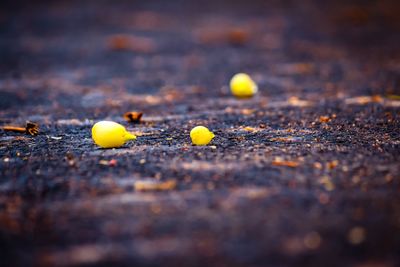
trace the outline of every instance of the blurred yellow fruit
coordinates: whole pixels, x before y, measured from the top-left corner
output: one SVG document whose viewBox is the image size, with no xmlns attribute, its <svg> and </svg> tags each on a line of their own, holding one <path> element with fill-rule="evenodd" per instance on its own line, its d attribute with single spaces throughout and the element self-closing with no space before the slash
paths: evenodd
<svg viewBox="0 0 400 267">
<path fill-rule="evenodd" d="M 103 148 L 115 148 L 124 145 L 127 141 L 136 139 L 136 136 L 126 131 L 125 127 L 115 122 L 109 121 L 100 121 L 95 124 L 92 129 L 92 137 L 95 143 L 99 146 Z"/>
<path fill-rule="evenodd" d="M 198 145 L 207 145 L 215 136 L 209 129 L 203 126 L 196 126 L 191 130 L 190 135 L 191 139 L 193 144 Z"/>
<path fill-rule="evenodd" d="M 230 82 L 230 86 L 232 94 L 239 98 L 246 98 L 251 97 L 258 92 L 258 87 L 256 83 L 252 80 L 250 76 L 244 73 L 239 73 L 235 75 L 234 75 L 231 80 Z"/>
</svg>

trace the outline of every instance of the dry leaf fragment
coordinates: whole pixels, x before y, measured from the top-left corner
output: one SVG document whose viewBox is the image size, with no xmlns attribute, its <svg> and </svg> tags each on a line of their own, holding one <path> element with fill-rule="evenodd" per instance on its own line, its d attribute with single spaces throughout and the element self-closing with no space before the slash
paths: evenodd
<svg viewBox="0 0 400 267">
<path fill-rule="evenodd" d="M 327 165 L 327 168 L 332 169 L 336 167 L 339 163 L 339 162 L 338 160 L 334 160 L 330 162 L 329 162 L 325 165 Z"/>
<path fill-rule="evenodd" d="M 383 100 L 382 96 L 378 95 L 373 95 L 371 98 L 372 102 L 379 103 L 383 102 L 384 98 Z"/>
<path fill-rule="evenodd" d="M 329 191 L 333 191 L 335 188 L 335 186 L 331 180 L 328 176 L 323 176 L 320 180 L 319 178 L 319 183 L 324 186 L 325 190 Z"/>
<path fill-rule="evenodd" d="M 284 137 L 279 137 L 271 138 L 268 140 L 275 142 L 295 142 L 301 140 L 301 137 L 286 136 Z"/>
<path fill-rule="evenodd" d="M 389 99 L 394 100 L 400 100 L 400 95 L 387 95 L 386 97 Z"/>
<path fill-rule="evenodd" d="M 349 242 L 354 245 L 358 245 L 362 243 L 366 238 L 366 232 L 364 228 L 362 227 L 353 227 L 348 233 L 347 237 Z"/>
<path fill-rule="evenodd" d="M 143 117 L 143 112 L 140 112 L 133 111 L 129 112 L 126 112 L 123 116 L 124 119 L 129 122 L 134 123 L 140 123 L 141 121 L 142 115 Z"/>
<path fill-rule="evenodd" d="M 279 158 L 276 158 L 272 163 L 272 165 L 277 166 L 284 166 L 294 168 L 298 166 L 299 166 L 299 162 L 291 161 L 285 161 Z"/>
<path fill-rule="evenodd" d="M 320 235 L 319 233 L 314 231 L 315 232 L 311 232 L 306 235 L 303 240 L 305 246 L 309 249 L 316 249 L 321 246 L 320 245 L 322 240 Z"/>
<path fill-rule="evenodd" d="M 101 165 L 113 167 L 117 165 L 117 160 L 113 159 L 109 160 L 100 160 L 99 163 Z"/>
<path fill-rule="evenodd" d="M 212 27 L 214 28 L 207 28 L 201 29 L 195 32 L 195 37 L 200 43 L 208 45 L 216 45 L 220 44 L 229 43 L 233 45 L 245 45 L 249 40 L 250 34 L 246 29 L 237 27 L 230 28 L 224 27 L 218 28 Z"/>
<path fill-rule="evenodd" d="M 250 115 L 252 114 L 257 110 L 253 109 L 246 109 L 248 108 L 244 109 L 241 110 L 241 114 L 246 115 Z"/>
<path fill-rule="evenodd" d="M 313 164 L 314 168 L 318 169 L 322 169 L 323 167 L 321 163 L 317 162 L 316 162 Z"/>
<path fill-rule="evenodd" d="M 149 38 L 144 37 L 140 37 L 131 35 L 117 34 L 118 35 L 114 35 L 109 38 L 108 42 L 110 49 L 120 51 L 131 51 L 143 53 L 148 53 L 153 52 L 156 48 L 156 46 L 153 40 Z"/>
<path fill-rule="evenodd" d="M 381 103 L 385 100 L 379 95 L 374 95 L 372 96 L 360 96 L 346 99 L 345 102 L 347 104 L 355 104 L 364 105 L 370 103 Z"/>
<path fill-rule="evenodd" d="M 241 28 L 234 28 L 227 32 L 227 38 L 229 42 L 230 43 L 234 45 L 243 45 L 247 43 L 249 39 L 249 33 L 245 30 Z"/>
<path fill-rule="evenodd" d="M 331 120 L 329 116 L 320 116 L 319 118 L 319 122 L 324 123 L 326 123 L 330 121 Z"/>
<path fill-rule="evenodd" d="M 311 74 L 314 70 L 315 68 L 313 64 L 309 63 L 303 63 L 299 62 L 301 63 L 292 63 L 282 64 L 277 67 L 277 72 L 280 74 L 292 75 L 301 74 Z"/>
<path fill-rule="evenodd" d="M 176 187 L 177 183 L 176 180 L 169 180 L 164 182 L 149 180 L 139 180 L 134 183 L 135 190 L 140 191 L 161 191 L 172 190 Z"/>
<path fill-rule="evenodd" d="M 293 106 L 304 107 L 311 105 L 309 101 L 299 99 L 298 97 L 293 96 L 288 99 L 288 103 Z"/>
<path fill-rule="evenodd" d="M 245 131 L 252 132 L 256 131 L 256 129 L 252 127 L 248 126 L 243 128 Z"/>
</svg>

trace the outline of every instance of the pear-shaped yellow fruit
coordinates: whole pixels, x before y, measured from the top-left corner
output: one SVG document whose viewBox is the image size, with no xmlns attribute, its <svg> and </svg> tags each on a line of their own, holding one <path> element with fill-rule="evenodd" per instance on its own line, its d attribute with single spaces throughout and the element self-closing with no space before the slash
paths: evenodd
<svg viewBox="0 0 400 267">
<path fill-rule="evenodd" d="M 233 95 L 239 98 L 247 98 L 251 97 L 258 92 L 258 87 L 256 83 L 252 80 L 250 76 L 244 73 L 239 73 L 235 75 L 231 78 L 230 84 L 230 88 Z"/>
<path fill-rule="evenodd" d="M 97 145 L 103 148 L 115 148 L 124 145 L 127 141 L 136 139 L 136 136 L 126 131 L 125 127 L 115 122 L 109 121 L 100 121 L 95 124 L 92 128 L 92 138 Z"/>
<path fill-rule="evenodd" d="M 209 129 L 203 126 L 196 126 L 191 130 L 190 135 L 191 139 L 193 144 L 198 145 L 207 145 L 215 136 Z"/>
</svg>

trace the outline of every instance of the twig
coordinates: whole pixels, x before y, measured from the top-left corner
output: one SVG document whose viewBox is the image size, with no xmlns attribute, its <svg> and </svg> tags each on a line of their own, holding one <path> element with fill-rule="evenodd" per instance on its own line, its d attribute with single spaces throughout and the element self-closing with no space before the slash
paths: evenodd
<svg viewBox="0 0 400 267">
<path fill-rule="evenodd" d="M 31 122 L 27 122 L 25 127 L 21 127 L 9 125 L 2 126 L 1 129 L 3 129 L 5 131 L 9 131 L 13 132 L 24 133 L 34 136 L 38 134 L 39 132 L 39 128 L 38 124 Z"/>
</svg>

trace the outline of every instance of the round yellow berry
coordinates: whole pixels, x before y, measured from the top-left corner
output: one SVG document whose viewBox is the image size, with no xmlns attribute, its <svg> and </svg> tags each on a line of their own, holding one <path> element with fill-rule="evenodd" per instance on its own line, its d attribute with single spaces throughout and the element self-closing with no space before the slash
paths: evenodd
<svg viewBox="0 0 400 267">
<path fill-rule="evenodd" d="M 192 142 L 195 145 L 207 145 L 215 136 L 209 129 L 203 126 L 196 126 L 191 130 L 190 135 Z"/>
<path fill-rule="evenodd" d="M 258 92 L 258 87 L 256 83 L 252 80 L 250 76 L 244 73 L 239 73 L 235 75 L 231 79 L 230 83 L 230 87 L 232 94 L 239 98 L 246 98 L 251 97 Z"/>
<path fill-rule="evenodd" d="M 115 148 L 124 145 L 127 141 L 136 139 L 136 136 L 126 131 L 125 127 L 115 122 L 109 121 L 100 121 L 95 124 L 92 128 L 92 138 L 97 145 L 103 148 Z"/>
</svg>

